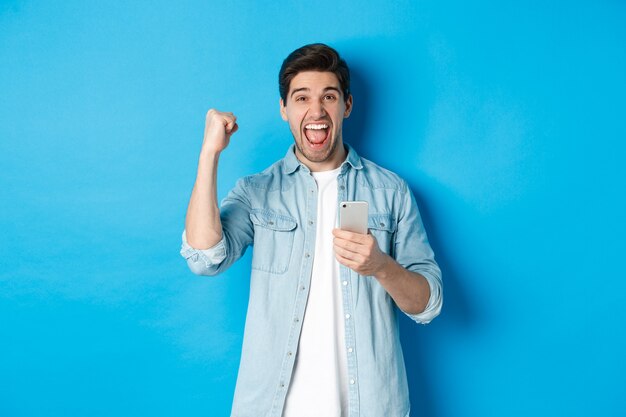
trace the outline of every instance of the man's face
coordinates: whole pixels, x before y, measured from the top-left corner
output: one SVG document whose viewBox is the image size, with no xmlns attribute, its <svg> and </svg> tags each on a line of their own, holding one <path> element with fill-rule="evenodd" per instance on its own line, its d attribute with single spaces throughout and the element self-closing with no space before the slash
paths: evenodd
<svg viewBox="0 0 626 417">
<path fill-rule="evenodd" d="M 345 152 L 342 139 L 342 127 L 343 119 L 348 117 L 352 108 L 352 95 L 344 99 L 339 82 L 335 74 L 331 72 L 305 71 L 297 74 L 291 81 L 287 95 L 286 102 L 280 101 L 280 110 L 283 120 L 288 121 L 296 146 L 296 157 L 313 171 L 322 171 L 329 170 L 339 167 L 345 158 Z"/>
</svg>

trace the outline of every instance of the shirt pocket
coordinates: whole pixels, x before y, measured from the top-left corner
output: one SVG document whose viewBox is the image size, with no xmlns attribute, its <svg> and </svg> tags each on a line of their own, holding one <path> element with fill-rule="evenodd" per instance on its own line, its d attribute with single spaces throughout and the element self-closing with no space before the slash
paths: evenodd
<svg viewBox="0 0 626 417">
<path fill-rule="evenodd" d="M 250 214 L 250 218 L 254 226 L 254 239 L 253 248 L 252 269 L 278 274 L 282 274 L 288 269 L 290 262 L 295 232 L 297 225 L 296 220 L 289 216 L 275 213 L 269 210 L 253 210 Z"/>
<path fill-rule="evenodd" d="M 389 213 L 376 213 L 368 215 L 368 228 L 371 234 L 376 238 L 379 248 L 384 252 L 388 254 L 392 254 L 392 250 L 393 236 L 396 230 L 396 219 Z"/>
</svg>

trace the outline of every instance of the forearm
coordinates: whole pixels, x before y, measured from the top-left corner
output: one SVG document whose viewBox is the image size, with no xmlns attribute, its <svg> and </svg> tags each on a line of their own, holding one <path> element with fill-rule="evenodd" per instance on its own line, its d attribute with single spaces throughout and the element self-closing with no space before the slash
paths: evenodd
<svg viewBox="0 0 626 417">
<path fill-rule="evenodd" d="M 375 238 L 370 234 L 360 234 L 338 229 L 333 230 L 335 254 L 339 262 L 362 275 L 375 277 L 392 298 L 401 310 L 412 315 L 422 313 L 428 305 L 430 297 L 430 284 L 424 276 L 406 269 L 393 258 L 380 250 Z"/>
<path fill-rule="evenodd" d="M 427 307 L 430 297 L 430 286 L 427 280 L 421 275 L 406 269 L 389 256 L 385 254 L 385 261 L 382 267 L 374 276 L 383 287 L 389 294 L 400 309 L 406 313 L 411 314 L 418 314 L 423 312 Z"/>
<path fill-rule="evenodd" d="M 217 200 L 217 171 L 219 156 L 219 152 L 208 152 L 203 149 L 200 155 L 196 180 L 190 199 L 187 211 L 185 225 L 187 241 L 192 248 L 201 249 L 207 249 L 216 245 L 222 239 L 222 227 L 220 219 L 220 213 Z"/>
</svg>

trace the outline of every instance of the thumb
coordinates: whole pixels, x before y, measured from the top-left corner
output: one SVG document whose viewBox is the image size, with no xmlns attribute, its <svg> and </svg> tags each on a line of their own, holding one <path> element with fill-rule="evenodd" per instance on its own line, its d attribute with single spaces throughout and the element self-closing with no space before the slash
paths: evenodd
<svg viewBox="0 0 626 417">
<path fill-rule="evenodd" d="M 231 134 L 235 133 L 238 129 L 238 124 L 235 122 L 231 122 L 233 123 L 228 123 L 226 126 L 226 133 Z"/>
</svg>

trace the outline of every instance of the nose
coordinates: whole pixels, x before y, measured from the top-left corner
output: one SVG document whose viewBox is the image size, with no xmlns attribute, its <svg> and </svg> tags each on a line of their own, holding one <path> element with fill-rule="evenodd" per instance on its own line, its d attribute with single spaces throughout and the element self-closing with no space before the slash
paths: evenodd
<svg viewBox="0 0 626 417">
<path fill-rule="evenodd" d="M 311 103 L 309 109 L 309 115 L 311 118 L 318 119 L 326 115 L 324 104 L 321 100 L 311 100 Z"/>
</svg>

